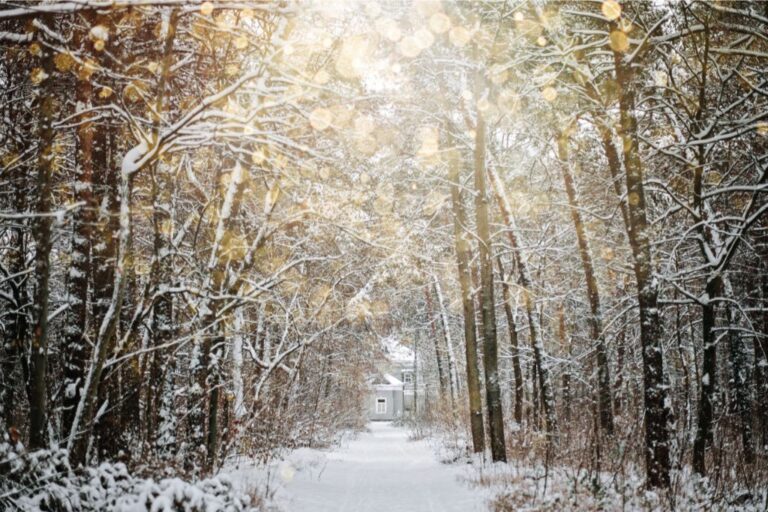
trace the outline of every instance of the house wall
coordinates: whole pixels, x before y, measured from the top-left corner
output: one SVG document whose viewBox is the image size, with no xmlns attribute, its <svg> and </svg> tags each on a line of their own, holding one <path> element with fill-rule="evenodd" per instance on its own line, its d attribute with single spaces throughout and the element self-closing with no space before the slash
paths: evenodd
<svg viewBox="0 0 768 512">
<path fill-rule="evenodd" d="M 390 389 L 374 388 L 373 392 L 370 397 L 370 419 L 374 421 L 391 421 L 402 417 L 404 412 L 403 395 L 403 391 L 399 389 Z M 376 411 L 377 398 L 385 398 L 387 401 L 387 412 L 379 415 Z"/>
</svg>

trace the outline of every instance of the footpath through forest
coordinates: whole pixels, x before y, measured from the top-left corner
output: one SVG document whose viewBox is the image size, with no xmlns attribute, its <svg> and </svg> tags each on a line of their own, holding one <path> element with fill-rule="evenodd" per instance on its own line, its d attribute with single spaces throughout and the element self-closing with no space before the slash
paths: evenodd
<svg viewBox="0 0 768 512">
<path fill-rule="evenodd" d="M 465 471 L 462 466 L 443 464 L 438 461 L 433 450 L 426 441 L 410 441 L 406 430 L 387 423 L 377 422 L 369 424 L 369 430 L 343 447 L 326 454 L 326 462 L 311 469 L 298 471 L 286 485 L 287 504 L 289 512 L 347 512 L 410 511 L 471 512 L 487 510 L 487 496 L 482 489 L 472 488 L 462 477 Z"/>
</svg>

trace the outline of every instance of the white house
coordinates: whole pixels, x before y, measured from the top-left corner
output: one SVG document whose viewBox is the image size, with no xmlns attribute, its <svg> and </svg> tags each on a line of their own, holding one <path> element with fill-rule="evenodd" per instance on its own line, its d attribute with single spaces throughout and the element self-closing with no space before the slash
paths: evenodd
<svg viewBox="0 0 768 512">
<path fill-rule="evenodd" d="M 418 375 L 415 354 L 411 349 L 400 344 L 397 339 L 390 337 L 382 340 L 382 347 L 387 362 L 379 366 L 379 372 L 371 378 L 370 385 L 371 391 L 370 395 L 369 416 L 372 421 L 389 421 L 415 414 L 418 408 L 424 399 L 423 392 L 419 393 L 422 384 L 418 381 Z"/>
</svg>

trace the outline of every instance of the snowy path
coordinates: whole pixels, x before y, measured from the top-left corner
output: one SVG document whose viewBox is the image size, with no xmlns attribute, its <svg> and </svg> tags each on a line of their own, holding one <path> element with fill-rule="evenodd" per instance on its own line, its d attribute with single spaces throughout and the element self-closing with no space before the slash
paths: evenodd
<svg viewBox="0 0 768 512">
<path fill-rule="evenodd" d="M 486 510 L 486 497 L 482 491 L 470 488 L 460 478 L 464 468 L 438 463 L 429 445 L 424 441 L 408 441 L 407 432 L 388 423 L 375 422 L 369 425 L 370 432 L 365 432 L 342 448 L 327 454 L 326 464 L 311 471 L 298 471 L 286 487 L 288 512 L 365 512 L 390 511 L 478 512 Z"/>
</svg>

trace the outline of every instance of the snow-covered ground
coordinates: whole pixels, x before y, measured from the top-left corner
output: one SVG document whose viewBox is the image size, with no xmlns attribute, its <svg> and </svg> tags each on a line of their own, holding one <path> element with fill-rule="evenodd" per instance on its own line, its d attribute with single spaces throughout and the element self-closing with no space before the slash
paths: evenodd
<svg viewBox="0 0 768 512">
<path fill-rule="evenodd" d="M 386 422 L 370 423 L 367 431 L 333 451 L 298 450 L 274 467 L 274 479 L 279 484 L 274 496 L 275 502 L 282 512 L 359 512 L 398 511 L 472 512 L 486 511 L 489 495 L 485 490 L 469 486 L 466 481 L 468 466 L 441 464 L 436 458 L 433 448 L 425 441 L 410 441 L 406 430 Z M 230 473 L 245 486 L 263 481 L 263 475 L 251 473 L 256 468 L 242 468 Z"/>
</svg>

